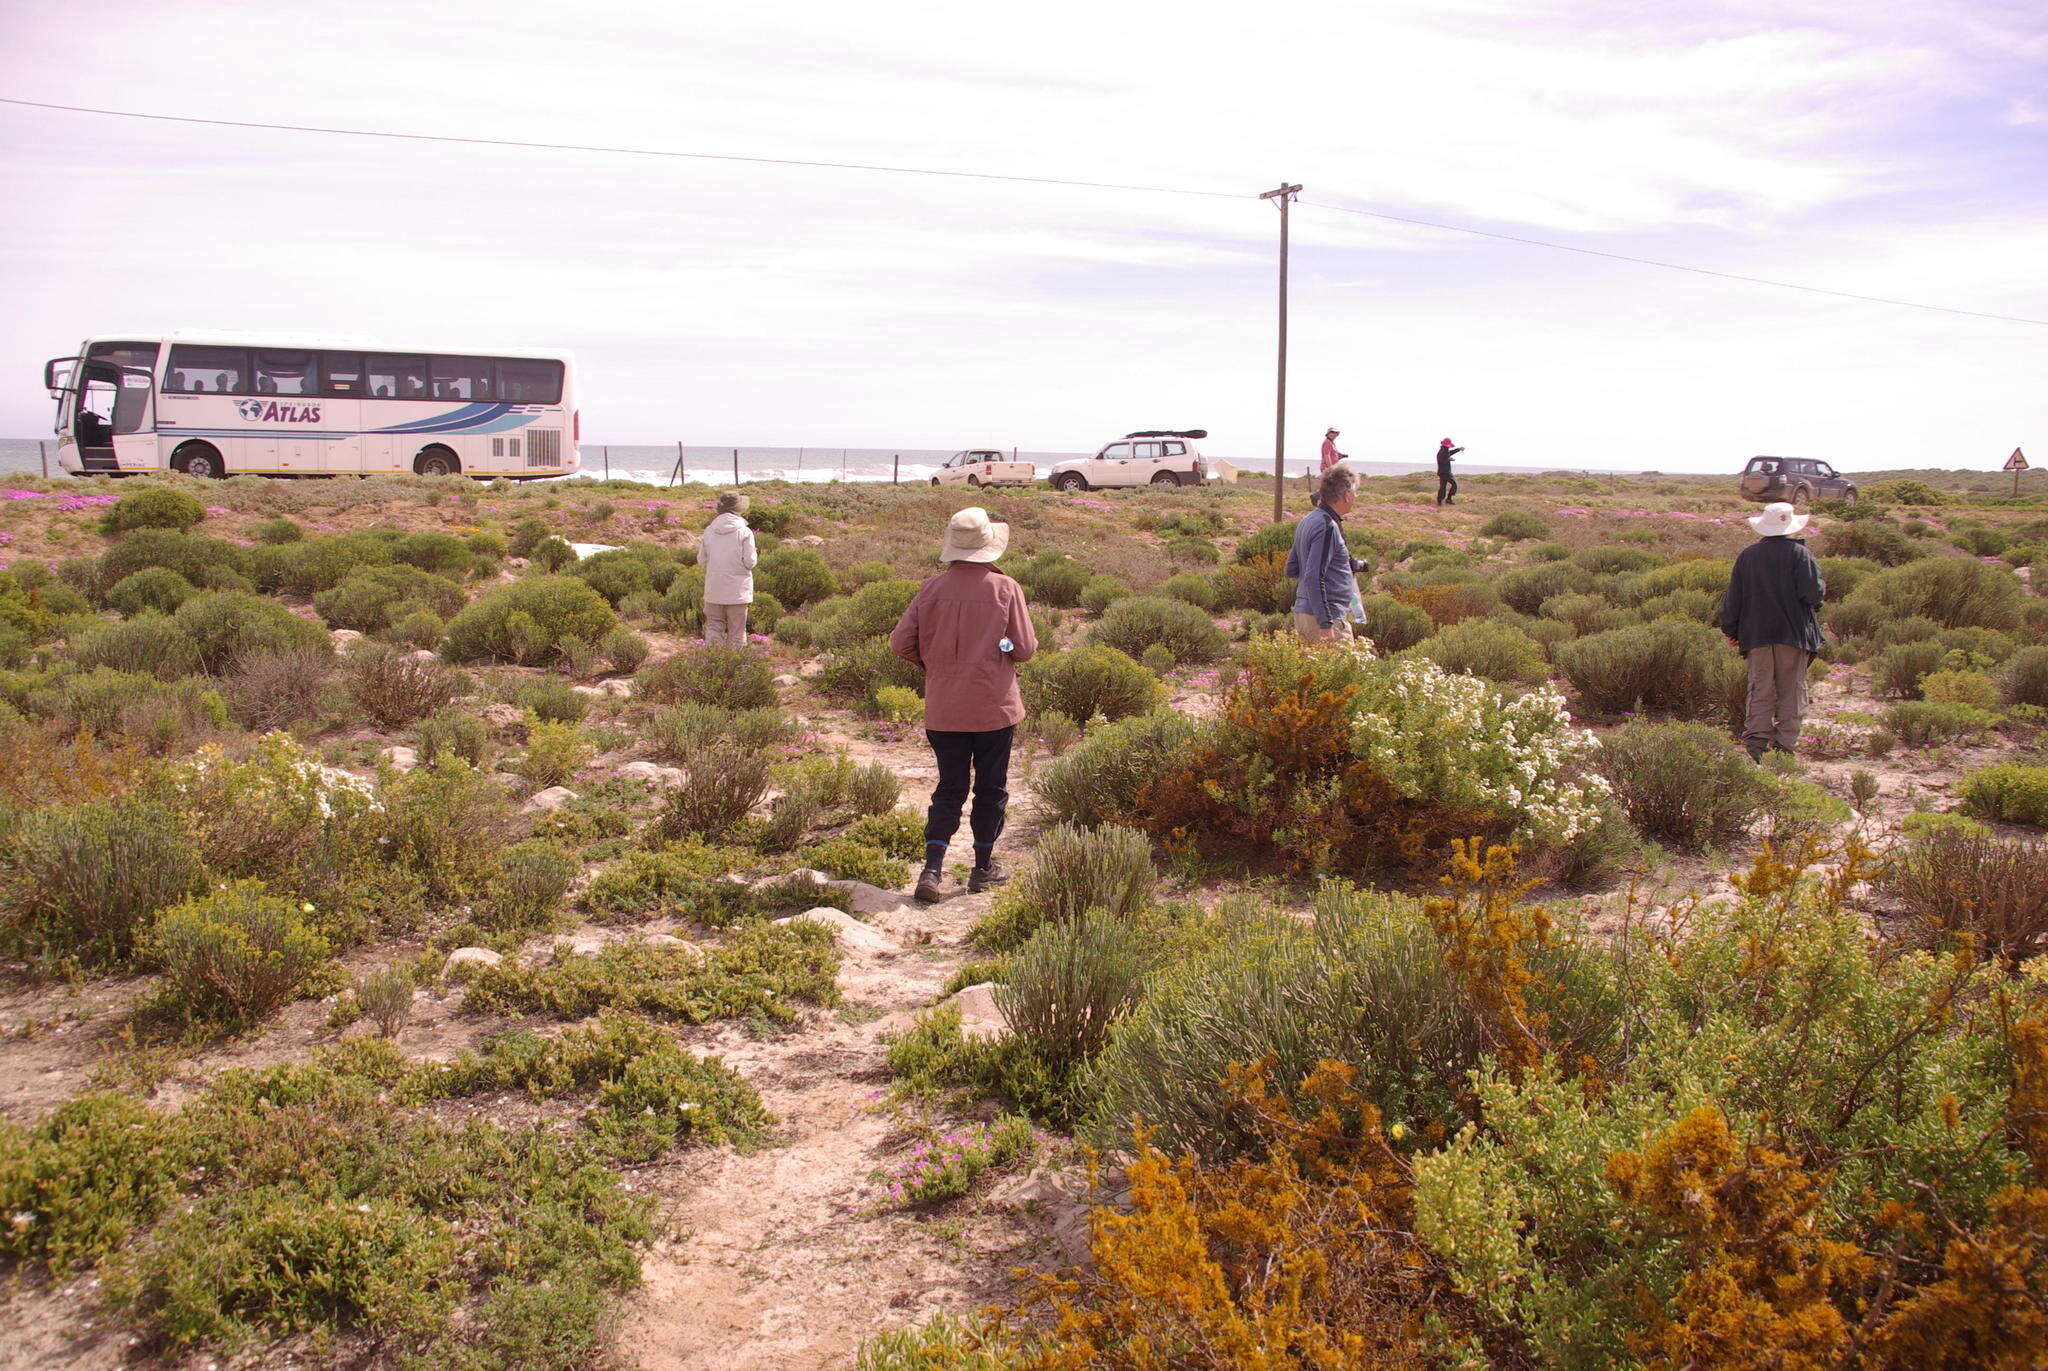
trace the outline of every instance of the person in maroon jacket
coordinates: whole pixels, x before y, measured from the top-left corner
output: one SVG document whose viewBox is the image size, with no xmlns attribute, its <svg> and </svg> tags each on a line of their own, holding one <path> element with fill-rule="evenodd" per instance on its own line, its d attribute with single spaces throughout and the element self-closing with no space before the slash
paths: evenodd
<svg viewBox="0 0 2048 1371">
<path fill-rule="evenodd" d="M 1037 642 L 1022 586 L 992 565 L 1008 547 L 1009 526 L 992 520 L 984 509 L 969 506 L 952 516 L 939 557 L 946 569 L 923 583 L 890 636 L 891 650 L 925 671 L 925 729 L 937 763 L 938 777 L 927 815 L 925 863 L 914 893 L 921 903 L 941 900 L 943 862 L 971 788 L 974 861 L 967 888 L 974 894 L 1005 881 L 1006 875 L 993 856 L 1006 816 L 1008 764 L 1016 727 L 1024 717 L 1015 668 L 1035 655 Z"/>
</svg>

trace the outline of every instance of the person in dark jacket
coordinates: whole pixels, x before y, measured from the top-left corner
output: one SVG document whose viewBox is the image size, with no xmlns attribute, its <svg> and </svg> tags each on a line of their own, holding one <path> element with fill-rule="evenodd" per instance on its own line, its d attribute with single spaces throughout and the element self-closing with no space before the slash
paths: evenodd
<svg viewBox="0 0 2048 1371">
<path fill-rule="evenodd" d="M 1436 462 L 1439 485 L 1436 502 L 1439 507 L 1454 502 L 1458 489 L 1452 470 L 1452 458 L 1464 449 L 1454 444 L 1447 436 L 1441 442 L 1436 455 Z"/>
<path fill-rule="evenodd" d="M 1738 556 L 1716 620 L 1722 632 L 1744 655 L 1747 668 L 1745 743 L 1752 758 L 1759 761 L 1771 747 L 1790 753 L 1797 744 L 1805 708 L 1807 675 L 1812 658 L 1823 646 L 1818 614 L 1826 588 L 1816 560 L 1796 536 L 1809 521 L 1787 503 L 1773 503 L 1748 520 L 1760 538 Z"/>
<path fill-rule="evenodd" d="M 1341 464 L 1323 473 L 1319 487 L 1317 506 L 1297 523 L 1284 574 L 1299 581 L 1293 609 L 1296 632 L 1311 643 L 1337 641 L 1351 637 L 1348 615 L 1357 593 L 1355 565 L 1344 537 L 1343 518 L 1350 513 L 1357 499 L 1357 476 Z"/>
</svg>

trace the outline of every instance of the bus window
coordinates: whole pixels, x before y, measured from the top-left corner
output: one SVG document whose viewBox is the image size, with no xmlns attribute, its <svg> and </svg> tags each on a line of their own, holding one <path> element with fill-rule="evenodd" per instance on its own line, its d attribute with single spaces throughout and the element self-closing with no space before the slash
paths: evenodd
<svg viewBox="0 0 2048 1371">
<path fill-rule="evenodd" d="M 87 354 L 89 360 L 103 362 L 119 367 L 137 367 L 154 372 L 160 345 L 155 343 L 123 342 L 103 342 L 92 344 Z"/>
<path fill-rule="evenodd" d="M 426 399 L 428 390 L 426 362 L 423 357 L 371 356 L 366 359 L 366 380 L 370 398 L 393 399 Z"/>
<path fill-rule="evenodd" d="M 434 398 L 473 401 L 491 400 L 493 394 L 491 361 L 485 358 L 463 357 L 437 357 L 430 359 Z"/>
<path fill-rule="evenodd" d="M 557 360 L 499 359 L 496 364 L 497 389 L 496 398 L 502 402 L 555 404 L 560 402 L 564 367 Z"/>
<path fill-rule="evenodd" d="M 309 352 L 266 351 L 255 353 L 256 393 L 292 396 L 308 395 L 314 391 L 313 355 Z"/>
<path fill-rule="evenodd" d="M 320 393 L 327 396 L 358 397 L 365 393 L 363 360 L 360 354 L 319 353 Z"/>
<path fill-rule="evenodd" d="M 168 392 L 250 394 L 247 353 L 241 349 L 184 345 L 174 345 L 171 350 L 165 387 Z"/>
<path fill-rule="evenodd" d="M 127 434 L 142 431 L 147 413 L 153 383 L 150 378 L 135 372 L 122 372 L 114 399 L 112 427 L 115 434 Z"/>
</svg>

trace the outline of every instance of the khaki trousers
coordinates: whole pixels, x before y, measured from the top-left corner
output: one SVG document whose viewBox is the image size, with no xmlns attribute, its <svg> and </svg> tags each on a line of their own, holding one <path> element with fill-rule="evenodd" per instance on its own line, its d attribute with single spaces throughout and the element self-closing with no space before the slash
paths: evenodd
<svg viewBox="0 0 2048 1371">
<path fill-rule="evenodd" d="M 1294 629 L 1304 641 L 1315 643 L 1328 643 L 1351 640 L 1352 635 L 1350 623 L 1340 620 L 1327 629 L 1322 628 L 1313 614 L 1297 611 L 1293 615 Z"/>
<path fill-rule="evenodd" d="M 711 644 L 744 647 L 747 643 L 746 623 L 749 609 L 747 604 L 720 605 L 707 602 L 704 606 L 706 641 Z"/>
<path fill-rule="evenodd" d="M 1776 745 L 1790 752 L 1799 739 L 1807 695 L 1807 675 L 1812 655 L 1802 648 L 1783 644 L 1761 645 L 1746 653 L 1747 683 L 1745 738 Z"/>
</svg>

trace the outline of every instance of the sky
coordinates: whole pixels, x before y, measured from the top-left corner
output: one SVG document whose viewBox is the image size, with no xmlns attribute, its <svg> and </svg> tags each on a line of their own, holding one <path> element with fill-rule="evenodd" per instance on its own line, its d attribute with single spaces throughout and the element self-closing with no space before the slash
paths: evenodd
<svg viewBox="0 0 2048 1371">
<path fill-rule="evenodd" d="M 1435 0 L 1226 7 L 1050 0 L 1026 8 L 925 3 L 646 5 L 122 3 L 0 1 L 0 96 L 168 115 L 979 172 L 1216 192 L 1202 196 L 674 158 L 482 147 L 148 122 L 0 105 L 0 437 L 47 433 L 41 362 L 121 330 L 238 329 L 356 335 L 413 345 L 566 347 L 577 355 L 585 442 L 1077 450 L 1142 427 L 1207 427 L 1210 453 L 1267 462 L 1273 453 L 1278 212 L 1257 193 L 1293 181 L 1288 455 L 1309 457 L 1332 424 L 1352 457 L 1420 460 L 1450 435 L 1479 463 L 1731 472 L 1753 453 L 1825 457 L 1846 468 L 1997 467 L 2015 445 L 2048 457 L 2048 327 L 1827 298 L 1366 217 L 1359 210 L 1843 291 L 2048 321 L 2048 8 L 2032 0 L 1920 4 Z"/>
</svg>

